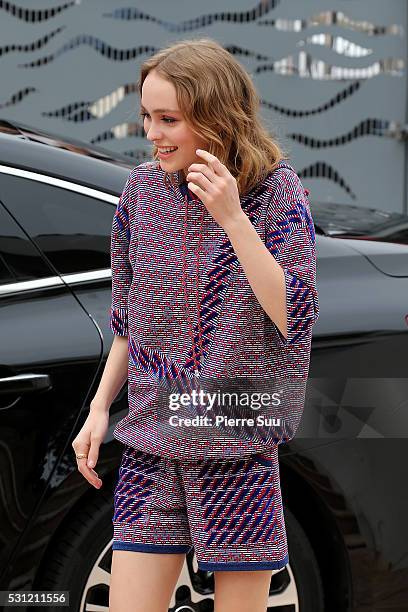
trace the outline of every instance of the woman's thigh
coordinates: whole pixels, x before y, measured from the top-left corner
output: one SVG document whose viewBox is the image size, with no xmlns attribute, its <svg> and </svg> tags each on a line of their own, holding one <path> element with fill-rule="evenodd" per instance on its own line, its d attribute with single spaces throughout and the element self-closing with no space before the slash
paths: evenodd
<svg viewBox="0 0 408 612">
<path fill-rule="evenodd" d="M 267 608 L 271 578 L 274 570 L 261 570 L 257 571 L 214 571 L 215 583 L 215 612 L 266 612 Z"/>
<path fill-rule="evenodd" d="M 109 604 L 109 612 L 167 612 L 175 587 L 185 560 L 185 553 L 177 553 L 164 554 L 156 553 L 146 553 L 137 551 L 113 550 L 112 559 Z"/>
</svg>

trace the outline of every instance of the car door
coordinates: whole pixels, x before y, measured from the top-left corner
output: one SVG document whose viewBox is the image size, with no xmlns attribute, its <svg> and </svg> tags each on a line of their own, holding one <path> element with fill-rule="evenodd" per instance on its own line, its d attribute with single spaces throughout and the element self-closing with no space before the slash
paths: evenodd
<svg viewBox="0 0 408 612">
<path fill-rule="evenodd" d="M 99 327 L 70 289 L 44 252 L 30 236 L 27 227 L 35 221 L 38 234 L 55 254 L 61 254 L 63 248 L 58 225 L 63 226 L 69 217 L 69 209 L 55 224 L 54 231 L 50 232 L 49 220 L 41 213 L 42 194 L 32 181 L 16 176 L 0 173 L 0 474 L 2 494 L 0 498 L 0 571 L 10 571 L 12 554 L 23 536 L 35 509 L 53 476 L 82 409 L 87 404 L 87 395 L 94 381 L 103 356 L 102 337 Z M 31 562 L 27 550 L 27 565 Z"/>
<path fill-rule="evenodd" d="M 63 180 L 33 172 L 16 169 L 13 173 L 6 169 L 1 176 L 2 192 L 11 213 L 25 229 L 38 249 L 53 269 L 55 274 L 59 275 L 98 325 L 104 340 L 104 353 L 107 357 L 113 338 L 109 325 L 109 310 L 111 298 L 110 239 L 113 217 L 119 197 L 69 180 Z"/>
</svg>

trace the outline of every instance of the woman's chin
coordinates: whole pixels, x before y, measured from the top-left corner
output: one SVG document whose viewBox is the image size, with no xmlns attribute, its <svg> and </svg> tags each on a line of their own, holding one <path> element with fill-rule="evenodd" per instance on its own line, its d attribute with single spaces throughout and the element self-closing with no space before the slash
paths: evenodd
<svg viewBox="0 0 408 612">
<path fill-rule="evenodd" d="M 161 165 L 167 168 L 172 167 L 173 170 L 176 171 L 178 169 L 172 160 L 167 160 L 158 158 Z"/>
<path fill-rule="evenodd" d="M 179 167 L 179 165 L 171 162 L 170 160 L 165 160 L 159 159 L 160 167 L 164 170 L 168 172 L 180 172 L 182 176 L 182 178 L 185 178 L 183 170 L 183 167 Z"/>
</svg>

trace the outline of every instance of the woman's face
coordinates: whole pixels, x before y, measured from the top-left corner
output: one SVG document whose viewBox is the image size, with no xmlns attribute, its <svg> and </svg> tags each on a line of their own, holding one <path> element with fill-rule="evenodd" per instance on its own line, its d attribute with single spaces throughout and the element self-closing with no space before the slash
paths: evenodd
<svg viewBox="0 0 408 612">
<path fill-rule="evenodd" d="M 195 152 L 197 148 L 206 149 L 206 142 L 195 134 L 187 124 L 178 106 L 175 87 L 172 83 L 161 77 L 153 70 L 146 77 L 142 87 L 141 113 L 147 138 L 158 147 L 177 147 L 176 151 L 167 156 L 162 157 L 159 150 L 160 167 L 167 172 L 174 172 L 182 170 L 184 179 L 188 173 L 188 167 L 193 163 L 203 163 L 203 159 L 197 156 Z"/>
</svg>

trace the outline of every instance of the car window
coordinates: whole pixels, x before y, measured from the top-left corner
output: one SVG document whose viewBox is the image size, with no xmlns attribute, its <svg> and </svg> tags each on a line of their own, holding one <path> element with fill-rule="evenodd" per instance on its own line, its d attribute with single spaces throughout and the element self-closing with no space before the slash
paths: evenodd
<svg viewBox="0 0 408 612">
<path fill-rule="evenodd" d="M 61 188 L 12 175 L 0 175 L 0 197 L 5 205 L 60 274 L 64 274 L 110 268 L 110 235 L 115 208 L 113 204 Z"/>
<path fill-rule="evenodd" d="M 0 203 L 0 284 L 3 285 L 23 281 L 35 280 L 43 278 L 50 277 L 50 270 L 33 244 L 15 221 Z"/>
</svg>

